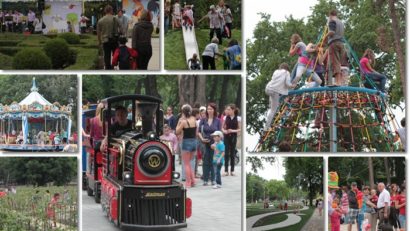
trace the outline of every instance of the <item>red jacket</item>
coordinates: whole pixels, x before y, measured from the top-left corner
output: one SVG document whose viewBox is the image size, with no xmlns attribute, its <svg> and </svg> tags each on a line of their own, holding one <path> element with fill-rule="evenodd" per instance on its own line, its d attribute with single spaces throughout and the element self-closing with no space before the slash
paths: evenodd
<svg viewBox="0 0 410 231">
<path fill-rule="evenodd" d="M 136 59 L 138 55 L 137 51 L 131 48 L 127 47 L 127 49 L 129 53 L 132 58 L 130 66 L 131 71 L 132 70 L 136 70 L 137 68 L 137 66 Z M 120 50 L 121 49 L 117 48 L 114 53 L 113 55 L 112 62 L 112 66 L 117 66 L 119 61 L 119 58 Z"/>
</svg>

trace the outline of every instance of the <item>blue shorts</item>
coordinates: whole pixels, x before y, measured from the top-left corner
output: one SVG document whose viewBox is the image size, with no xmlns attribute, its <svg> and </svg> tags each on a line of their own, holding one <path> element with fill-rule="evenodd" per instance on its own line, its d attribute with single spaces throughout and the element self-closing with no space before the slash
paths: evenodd
<svg viewBox="0 0 410 231">
<path fill-rule="evenodd" d="M 182 142 L 182 151 L 191 152 L 195 151 L 196 149 L 197 151 L 197 139 L 195 138 L 190 138 L 186 139 L 183 139 Z"/>
</svg>

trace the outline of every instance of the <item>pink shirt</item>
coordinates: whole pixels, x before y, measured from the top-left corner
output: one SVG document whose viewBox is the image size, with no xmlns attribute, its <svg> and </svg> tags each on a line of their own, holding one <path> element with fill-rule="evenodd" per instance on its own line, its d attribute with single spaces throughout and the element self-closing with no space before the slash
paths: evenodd
<svg viewBox="0 0 410 231">
<path fill-rule="evenodd" d="M 365 57 L 363 57 L 360 61 L 361 68 L 364 73 L 369 73 L 373 72 L 367 67 L 368 62 L 369 64 L 369 59 Z"/>
<path fill-rule="evenodd" d="M 100 141 L 104 139 L 103 133 L 103 129 L 102 124 L 100 127 L 99 118 L 97 117 L 95 117 L 90 120 L 90 135 L 93 139 L 94 143 L 96 141 Z"/>
<path fill-rule="evenodd" d="M 176 152 L 178 148 L 178 139 L 176 135 L 173 133 L 171 132 L 167 135 L 165 135 L 165 134 L 161 136 L 160 137 L 161 140 L 168 141 L 172 143 L 173 151 Z"/>
</svg>

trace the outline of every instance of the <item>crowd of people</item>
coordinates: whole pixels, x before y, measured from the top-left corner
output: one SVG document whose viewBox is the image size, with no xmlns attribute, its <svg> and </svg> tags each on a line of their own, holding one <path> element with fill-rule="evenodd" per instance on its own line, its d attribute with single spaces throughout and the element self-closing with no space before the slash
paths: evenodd
<svg viewBox="0 0 410 231">
<path fill-rule="evenodd" d="M 152 49 L 151 40 L 154 27 L 151 21 L 152 19 L 152 13 L 147 10 L 143 10 L 139 18 L 138 22 L 133 25 L 131 36 L 131 47 L 127 47 L 128 37 L 128 20 L 124 10 L 119 10 L 115 17 L 113 9 L 110 5 L 107 5 L 104 10 L 105 14 L 97 23 L 97 32 L 98 42 L 102 47 L 104 59 L 104 66 L 106 70 L 114 69 L 117 65 L 119 70 L 133 70 L 138 69 L 143 70 L 147 70 L 149 62 L 152 56 Z"/>
<path fill-rule="evenodd" d="M 222 186 L 221 170 L 224 170 L 223 176 L 235 176 L 235 161 L 237 140 L 241 130 L 241 119 L 238 108 L 234 104 L 230 104 L 225 107 L 224 113 L 219 115 L 216 104 L 210 103 L 206 106 L 195 105 L 194 107 L 187 104 L 182 106 L 178 115 L 174 115 L 172 107 L 168 107 L 165 117 L 166 125 L 164 129 L 164 135 L 159 138 L 169 141 L 173 144 L 174 151 L 180 158 L 181 162 L 182 180 L 188 188 L 196 186 L 197 179 L 202 179 L 204 186 L 211 185 L 216 189 L 221 188 Z M 202 164 L 202 175 L 198 170 Z"/>
<path fill-rule="evenodd" d="M 19 33 L 28 32 L 32 34 L 42 34 L 46 26 L 43 21 L 42 17 L 40 13 L 36 13 L 31 9 L 29 9 L 26 15 L 18 10 L 0 11 L 0 32 L 6 32 Z"/>
<path fill-rule="evenodd" d="M 342 224 L 347 224 L 348 231 L 352 231 L 352 227 L 357 226 L 357 231 L 373 231 L 406 230 L 406 187 L 404 182 L 400 185 L 394 183 L 387 185 L 382 182 L 378 182 L 377 187 L 373 188 L 363 185 L 361 187 L 355 182 L 339 187 L 337 172 L 329 172 L 328 193 L 328 211 L 329 219 L 332 231 L 339 231 Z"/>
<path fill-rule="evenodd" d="M 202 69 L 207 70 L 216 70 L 216 65 L 215 61 L 218 56 L 222 57 L 224 70 L 241 70 L 241 48 L 237 40 L 232 38 L 232 27 L 234 19 L 230 7 L 224 0 L 220 0 L 217 5 L 211 5 L 207 14 L 197 21 L 197 24 L 206 19 L 209 20 L 209 43 L 205 46 L 201 56 L 202 60 Z M 173 30 L 183 27 L 187 30 L 191 30 L 195 24 L 194 17 L 194 5 L 189 5 L 181 6 L 179 0 L 175 0 L 175 2 L 171 7 L 171 1 L 167 0 L 165 4 L 165 34 L 168 30 L 170 21 L 171 20 Z M 199 56 L 196 52 L 188 62 L 188 65 L 191 70 L 200 70 L 201 68 Z M 229 39 L 228 46 L 222 50 L 224 51 L 219 53 L 218 45 L 222 45 L 223 38 Z"/>
</svg>

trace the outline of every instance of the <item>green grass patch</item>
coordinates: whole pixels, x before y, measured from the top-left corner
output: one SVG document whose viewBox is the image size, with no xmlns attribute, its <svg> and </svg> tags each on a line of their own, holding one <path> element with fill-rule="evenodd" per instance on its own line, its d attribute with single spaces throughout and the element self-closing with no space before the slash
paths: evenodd
<svg viewBox="0 0 410 231">
<path fill-rule="evenodd" d="M 257 221 L 253 226 L 254 227 L 258 227 L 267 225 L 276 224 L 281 222 L 287 220 L 287 215 L 285 214 L 276 214 L 278 215 L 273 215 L 267 216 Z"/>
<path fill-rule="evenodd" d="M 248 218 L 257 215 L 267 213 L 280 211 L 277 206 L 277 203 L 273 204 L 275 205 L 274 207 L 264 208 L 262 203 L 258 203 L 260 204 L 247 204 L 246 207 L 246 218 Z M 294 206 L 290 205 L 287 210 L 291 210 L 295 208 Z"/>
<path fill-rule="evenodd" d="M 98 49 L 86 49 L 78 47 L 74 47 L 70 49 L 72 49 L 76 50 L 77 54 L 76 63 L 73 65 L 69 66 L 64 70 L 95 70 L 96 68 L 96 64 L 98 57 Z"/>
<path fill-rule="evenodd" d="M 309 220 L 313 214 L 315 210 L 315 208 L 313 207 L 306 210 L 300 212 L 303 214 L 305 214 L 300 216 L 302 219 L 300 222 L 294 225 L 278 229 L 269 230 L 272 231 L 290 231 L 301 230 L 304 226 Z"/>
<path fill-rule="evenodd" d="M 165 53 L 165 69 L 170 70 L 184 70 L 188 69 L 185 59 L 185 51 L 183 39 L 182 30 L 170 30 L 165 36 L 165 40 L 164 44 L 165 50 L 164 55 Z M 199 53 L 200 57 L 202 53 L 206 46 L 209 42 L 209 29 L 196 29 L 195 32 L 198 45 Z M 232 38 L 238 40 L 242 48 L 241 39 L 241 31 L 236 29 L 232 30 Z M 223 70 L 223 61 L 221 56 L 216 59 L 216 70 Z M 218 47 L 220 53 L 223 53 L 224 48 L 226 48 L 230 39 L 223 38 L 223 44 Z"/>
<path fill-rule="evenodd" d="M 12 69 L 12 65 L 13 59 L 11 56 L 5 55 L 1 53 L 0 54 L 0 69 L 7 70 Z"/>
</svg>

